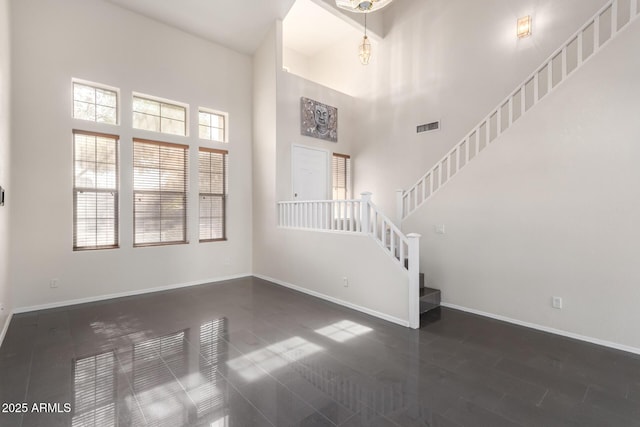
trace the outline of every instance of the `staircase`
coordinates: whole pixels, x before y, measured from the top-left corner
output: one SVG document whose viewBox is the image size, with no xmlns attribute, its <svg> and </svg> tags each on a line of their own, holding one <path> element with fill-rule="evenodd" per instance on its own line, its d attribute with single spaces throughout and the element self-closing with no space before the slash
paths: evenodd
<svg viewBox="0 0 640 427">
<path fill-rule="evenodd" d="M 362 193 L 362 199 L 347 200 L 286 201 L 278 203 L 278 227 L 291 229 L 366 235 L 374 240 L 388 256 L 390 261 L 394 263 L 405 272 L 408 280 L 408 311 L 407 315 L 409 327 L 419 328 L 421 311 L 433 308 L 435 302 L 439 306 L 440 296 L 439 291 L 424 287 L 424 275 L 419 272 L 419 241 L 420 235 L 414 234 L 405 235 L 371 200 L 371 193 Z"/>
<path fill-rule="evenodd" d="M 575 33 L 534 72 L 508 96 L 409 189 L 405 191 L 399 191 L 397 195 L 397 217 L 402 221 L 413 213 L 444 186 L 455 175 L 539 102 L 555 89 L 638 17 L 639 8 L 637 0 L 610 0 L 579 30 Z"/>
<path fill-rule="evenodd" d="M 425 277 L 424 273 L 419 273 L 419 312 L 421 316 L 429 311 L 440 307 L 441 299 L 441 291 L 438 289 L 430 288 L 425 286 Z M 408 259 L 405 259 L 405 265 L 408 269 Z"/>
</svg>

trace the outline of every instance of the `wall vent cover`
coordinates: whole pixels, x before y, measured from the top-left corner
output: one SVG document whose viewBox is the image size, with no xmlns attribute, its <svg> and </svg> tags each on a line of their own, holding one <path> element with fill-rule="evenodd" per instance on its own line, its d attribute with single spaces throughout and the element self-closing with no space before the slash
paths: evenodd
<svg viewBox="0 0 640 427">
<path fill-rule="evenodd" d="M 417 126 L 417 133 L 419 133 L 438 130 L 440 129 L 440 121 L 437 121 L 426 124 L 420 125 Z"/>
</svg>

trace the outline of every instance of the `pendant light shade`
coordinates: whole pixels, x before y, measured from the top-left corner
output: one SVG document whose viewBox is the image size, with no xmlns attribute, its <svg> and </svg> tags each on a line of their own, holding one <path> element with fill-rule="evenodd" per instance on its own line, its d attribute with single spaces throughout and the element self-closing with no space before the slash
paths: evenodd
<svg viewBox="0 0 640 427">
<path fill-rule="evenodd" d="M 371 55 L 371 45 L 367 36 L 365 35 L 362 40 L 359 46 L 359 58 L 362 65 L 368 65 Z"/>
<path fill-rule="evenodd" d="M 371 0 L 367 1 L 361 0 L 336 0 L 336 5 L 340 8 L 353 12 L 362 13 L 366 13 L 378 10 L 384 7 L 394 0 Z"/>
</svg>

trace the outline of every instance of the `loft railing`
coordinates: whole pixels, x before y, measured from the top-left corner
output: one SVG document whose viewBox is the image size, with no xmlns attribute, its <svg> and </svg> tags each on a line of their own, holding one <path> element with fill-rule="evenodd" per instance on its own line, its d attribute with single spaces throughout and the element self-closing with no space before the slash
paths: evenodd
<svg viewBox="0 0 640 427">
<path fill-rule="evenodd" d="M 579 30 L 575 33 L 534 72 L 530 75 L 488 115 L 445 155 L 408 190 L 397 190 L 397 216 L 400 221 L 412 214 L 447 183 L 453 176 L 473 159 L 485 148 L 542 99 L 550 93 L 572 73 L 579 68 L 626 27 L 638 17 L 639 8 L 637 0 L 611 0 L 602 8 Z"/>
<path fill-rule="evenodd" d="M 391 259 L 403 269 L 407 271 L 409 279 L 409 323 L 412 328 L 417 328 L 419 324 L 419 241 L 420 235 L 416 234 L 405 235 L 371 200 L 371 193 L 366 192 L 361 194 L 363 199 L 344 200 L 284 201 L 277 203 L 278 226 L 284 228 L 322 232 L 330 232 L 349 233 L 366 235 L 374 239 Z"/>
</svg>

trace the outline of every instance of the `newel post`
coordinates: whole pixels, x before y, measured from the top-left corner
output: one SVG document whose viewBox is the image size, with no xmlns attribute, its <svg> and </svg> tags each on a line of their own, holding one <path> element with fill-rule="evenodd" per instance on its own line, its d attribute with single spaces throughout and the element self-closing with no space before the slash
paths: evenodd
<svg viewBox="0 0 640 427">
<path fill-rule="evenodd" d="M 369 234 L 371 230 L 370 225 L 370 204 L 372 193 L 370 192 L 364 192 L 360 194 L 362 198 L 361 211 L 361 224 L 362 228 L 361 231 L 365 234 Z"/>
<path fill-rule="evenodd" d="M 404 190 L 400 189 L 396 190 L 396 224 L 400 229 L 403 217 L 403 204 Z"/>
<path fill-rule="evenodd" d="M 408 294 L 409 302 L 408 308 L 409 326 L 414 329 L 419 328 L 420 318 L 419 308 L 420 304 L 419 296 L 420 290 L 419 276 L 420 270 L 419 262 L 420 258 L 419 252 L 420 250 L 420 234 L 412 233 L 407 235 L 408 241 L 408 262 L 409 284 L 409 290 Z"/>
</svg>

